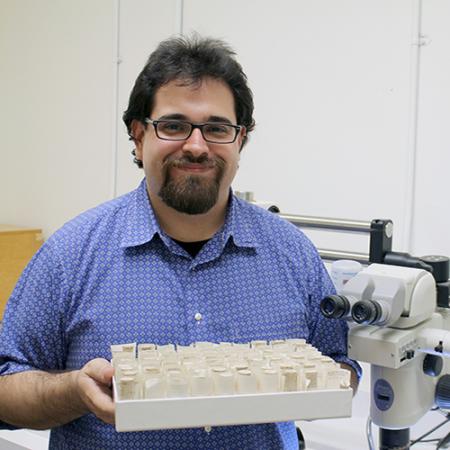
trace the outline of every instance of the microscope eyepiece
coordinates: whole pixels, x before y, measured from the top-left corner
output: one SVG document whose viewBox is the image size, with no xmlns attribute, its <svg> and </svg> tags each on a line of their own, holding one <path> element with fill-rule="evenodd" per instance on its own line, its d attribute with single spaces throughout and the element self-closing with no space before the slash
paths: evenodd
<svg viewBox="0 0 450 450">
<path fill-rule="evenodd" d="M 332 318 L 337 319 L 342 318 L 349 315 L 351 309 L 351 305 L 347 297 L 339 295 L 331 295 L 326 297 L 321 301 L 320 305 L 320 309 L 323 315 L 327 318 Z"/>
<path fill-rule="evenodd" d="M 355 322 L 361 324 L 372 324 L 378 321 L 382 315 L 382 309 L 378 302 L 371 300 L 360 300 L 353 305 L 351 312 L 352 317 Z"/>
</svg>

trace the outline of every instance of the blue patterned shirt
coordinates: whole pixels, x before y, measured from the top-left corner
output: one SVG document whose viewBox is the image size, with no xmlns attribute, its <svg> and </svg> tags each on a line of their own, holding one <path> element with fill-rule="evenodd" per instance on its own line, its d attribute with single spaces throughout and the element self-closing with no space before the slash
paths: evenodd
<svg viewBox="0 0 450 450">
<path fill-rule="evenodd" d="M 148 197 L 144 180 L 136 190 L 86 212 L 66 224 L 44 244 L 26 268 L 8 303 L 0 339 L 0 376 L 30 370 L 77 370 L 94 357 L 110 358 L 110 344 L 133 342 L 175 343 L 187 345 L 195 341 L 219 341 L 242 342 L 263 339 L 305 338 L 324 353 L 359 370 L 359 366 L 346 357 L 347 326 L 343 321 L 324 320 L 319 311 L 318 302 L 333 291 L 333 286 L 313 245 L 297 228 L 275 215 L 231 196 L 224 225 L 194 258 L 169 237 L 159 226 Z M 208 433 L 203 429 L 188 429 L 119 433 L 111 426 L 103 423 L 91 413 L 51 431 L 51 449 L 229 449 L 299 449 L 294 423 L 215 427 Z"/>
</svg>

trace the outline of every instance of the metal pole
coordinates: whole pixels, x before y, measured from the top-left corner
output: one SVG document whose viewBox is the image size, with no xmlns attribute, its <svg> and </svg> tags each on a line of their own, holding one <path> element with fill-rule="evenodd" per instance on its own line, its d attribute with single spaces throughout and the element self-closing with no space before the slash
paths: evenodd
<svg viewBox="0 0 450 450">
<path fill-rule="evenodd" d="M 318 249 L 318 252 L 322 259 L 330 261 L 335 261 L 341 259 L 347 259 L 354 260 L 363 264 L 369 264 L 369 254 L 363 253 L 353 252 L 341 251 L 325 249 Z"/>
<path fill-rule="evenodd" d="M 267 210 L 277 214 L 282 218 L 290 222 L 300 228 L 309 228 L 322 229 L 332 231 L 338 231 L 369 234 L 370 238 L 369 246 L 370 250 L 369 254 L 334 250 L 322 249 L 317 249 L 322 259 L 333 261 L 340 259 L 349 259 L 357 261 L 363 264 L 376 263 L 383 263 L 385 255 L 392 251 L 392 243 L 393 225 L 391 220 L 381 219 L 377 219 L 370 221 L 343 219 L 312 216 L 305 216 L 281 213 L 276 205 L 268 206 L 270 203 L 263 205 L 255 201 L 253 192 L 239 192 L 235 191 L 235 195 L 244 200 L 262 207 Z"/>
<path fill-rule="evenodd" d="M 370 233 L 371 229 L 371 221 L 363 221 L 343 219 L 333 218 L 328 218 L 308 216 L 303 216 L 288 214 L 279 214 L 280 217 L 285 219 L 299 227 L 326 229 L 338 231 L 342 231 L 364 233 Z"/>
<path fill-rule="evenodd" d="M 371 228 L 372 222 L 368 221 L 363 221 L 343 219 L 293 215 L 291 214 L 277 214 L 282 218 L 290 222 L 299 227 L 323 229 L 334 231 L 340 231 L 360 233 L 371 233 L 372 229 Z M 319 254 L 323 260 L 333 261 L 341 259 L 349 259 L 357 261 L 363 264 L 368 264 L 370 260 L 369 254 L 365 253 L 343 251 L 326 249 L 318 249 Z"/>
</svg>

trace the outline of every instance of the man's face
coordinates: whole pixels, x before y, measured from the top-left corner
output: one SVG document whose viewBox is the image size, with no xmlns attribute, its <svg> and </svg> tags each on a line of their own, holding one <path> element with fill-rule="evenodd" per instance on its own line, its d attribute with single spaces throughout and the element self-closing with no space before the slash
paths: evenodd
<svg viewBox="0 0 450 450">
<path fill-rule="evenodd" d="M 189 214 L 203 214 L 214 206 L 219 198 L 227 199 L 229 188 L 238 168 L 239 152 L 245 130 L 241 130 L 234 143 L 226 144 L 209 143 L 205 141 L 199 129 L 195 128 L 189 138 L 181 141 L 171 141 L 158 139 L 152 124 L 148 124 L 146 130 L 141 123 L 133 123 L 133 134 L 136 139 L 136 157 L 143 161 L 150 197 L 158 196 L 169 206 L 181 212 Z M 210 78 L 205 78 L 199 84 L 186 85 L 178 80 L 171 81 L 157 90 L 153 109 L 150 115 L 151 120 L 182 120 L 194 123 L 216 122 L 236 124 L 236 120 L 233 95 L 230 89 L 224 82 Z"/>
</svg>

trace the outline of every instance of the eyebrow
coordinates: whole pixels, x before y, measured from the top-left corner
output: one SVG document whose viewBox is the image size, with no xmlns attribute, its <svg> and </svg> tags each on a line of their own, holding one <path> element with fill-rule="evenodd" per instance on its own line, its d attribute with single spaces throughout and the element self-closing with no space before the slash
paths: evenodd
<svg viewBox="0 0 450 450">
<path fill-rule="evenodd" d="M 182 114 L 178 113 L 174 113 L 170 114 L 166 114 L 162 116 L 159 117 L 158 120 L 173 120 L 190 121 L 188 117 Z M 221 123 L 232 124 L 231 120 L 225 117 L 212 115 L 213 116 L 209 116 L 205 123 L 209 123 L 212 122 L 215 123 Z"/>
</svg>

